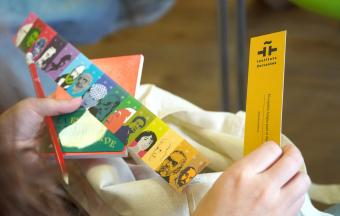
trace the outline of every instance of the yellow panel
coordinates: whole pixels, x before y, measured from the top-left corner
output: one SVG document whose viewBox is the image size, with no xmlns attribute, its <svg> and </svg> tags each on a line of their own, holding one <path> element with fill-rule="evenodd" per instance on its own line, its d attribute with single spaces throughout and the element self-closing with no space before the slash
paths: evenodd
<svg viewBox="0 0 340 216">
<path fill-rule="evenodd" d="M 147 164 L 153 169 L 156 170 L 159 166 L 170 153 L 174 151 L 174 150 L 183 140 L 184 139 L 172 130 L 170 128 L 161 138 L 142 158 L 143 161 Z"/>
<path fill-rule="evenodd" d="M 280 144 L 281 127 L 284 80 L 285 52 L 286 36 L 286 31 L 282 31 L 274 33 L 252 38 L 250 44 L 250 46 L 248 80 L 247 95 L 246 118 L 244 145 L 244 154 L 248 154 L 266 141 L 274 141 Z"/>
</svg>

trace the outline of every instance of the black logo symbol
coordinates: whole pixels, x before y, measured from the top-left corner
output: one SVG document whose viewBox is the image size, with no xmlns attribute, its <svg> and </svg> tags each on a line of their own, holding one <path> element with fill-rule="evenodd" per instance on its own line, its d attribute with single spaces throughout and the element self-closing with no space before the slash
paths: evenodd
<svg viewBox="0 0 340 216">
<path fill-rule="evenodd" d="M 265 41 L 264 44 L 265 46 L 262 48 L 264 49 L 257 52 L 258 55 L 262 55 L 264 58 L 267 54 L 267 47 L 268 49 L 268 56 L 271 56 L 272 53 L 277 51 L 277 48 L 273 48 L 271 44 L 273 42 L 271 41 Z M 267 46 L 268 45 L 270 46 Z"/>
</svg>

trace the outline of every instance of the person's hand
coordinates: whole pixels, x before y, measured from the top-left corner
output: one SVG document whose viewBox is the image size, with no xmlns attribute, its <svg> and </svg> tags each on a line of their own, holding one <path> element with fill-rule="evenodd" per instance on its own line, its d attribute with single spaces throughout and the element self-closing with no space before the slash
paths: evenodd
<svg viewBox="0 0 340 216">
<path fill-rule="evenodd" d="M 41 143 L 44 136 L 47 132 L 47 130 L 44 130 L 45 126 L 44 121 L 44 116 L 53 116 L 72 112 L 76 110 L 80 106 L 81 102 L 80 98 L 68 100 L 57 100 L 49 98 L 38 99 L 36 98 L 30 98 L 21 101 L 9 109 L 0 116 L 0 131 L 2 138 L 6 140 L 7 144 L 14 145 L 17 150 L 28 149 L 37 147 Z"/>
<path fill-rule="evenodd" d="M 204 197 L 197 208 L 193 216 L 201 216 L 205 215 L 214 216 L 283 216 L 292 216 L 297 214 L 304 201 L 304 197 L 310 185 L 310 179 L 308 175 L 299 171 L 303 163 L 303 159 L 299 150 L 294 145 L 286 145 L 282 151 L 279 146 L 272 142 L 268 142 L 244 158 L 234 164 L 223 173 Z"/>
</svg>

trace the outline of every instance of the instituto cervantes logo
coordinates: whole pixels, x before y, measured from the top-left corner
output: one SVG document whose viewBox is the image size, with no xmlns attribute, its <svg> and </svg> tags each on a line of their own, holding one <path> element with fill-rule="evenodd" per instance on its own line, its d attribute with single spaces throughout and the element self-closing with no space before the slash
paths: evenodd
<svg viewBox="0 0 340 216">
<path fill-rule="evenodd" d="M 278 51 L 278 49 L 272 46 L 272 41 L 266 41 L 262 44 L 264 44 L 264 46 L 262 50 L 257 51 L 257 55 L 259 59 L 257 59 L 257 68 L 265 67 L 269 66 L 274 65 L 276 64 L 277 58 L 274 54 Z"/>
</svg>

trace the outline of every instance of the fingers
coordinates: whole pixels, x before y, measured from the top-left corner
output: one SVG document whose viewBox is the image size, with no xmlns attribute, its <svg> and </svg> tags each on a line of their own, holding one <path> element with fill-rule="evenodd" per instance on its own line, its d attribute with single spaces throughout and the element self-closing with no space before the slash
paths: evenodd
<svg viewBox="0 0 340 216">
<path fill-rule="evenodd" d="M 253 152 L 248 155 L 243 159 L 241 163 L 246 166 L 248 167 L 248 171 L 254 173 L 260 173 L 264 171 L 270 167 L 282 154 L 282 149 L 274 142 L 271 141 L 264 144 L 257 149 Z"/>
<path fill-rule="evenodd" d="M 301 154 L 299 150 L 293 145 L 287 145 L 283 150 L 283 154 L 281 158 L 271 167 L 264 173 L 276 183 L 278 187 L 282 187 L 284 185 L 297 174 L 299 170 L 303 164 L 303 159 Z"/>
<path fill-rule="evenodd" d="M 31 98 L 33 99 L 26 99 L 28 104 L 26 108 L 31 110 L 37 114 L 43 117 L 48 116 L 53 116 L 72 112 L 79 108 L 79 105 L 80 107 L 82 101 L 81 98 L 76 98 L 69 100 L 57 100 L 49 98 L 37 99 Z"/>
<path fill-rule="evenodd" d="M 300 172 L 292 178 L 282 189 L 281 192 L 281 196 L 286 198 L 288 202 L 288 203 L 292 204 L 296 202 L 304 196 L 307 192 L 311 184 L 311 181 L 308 175 Z"/>
</svg>

